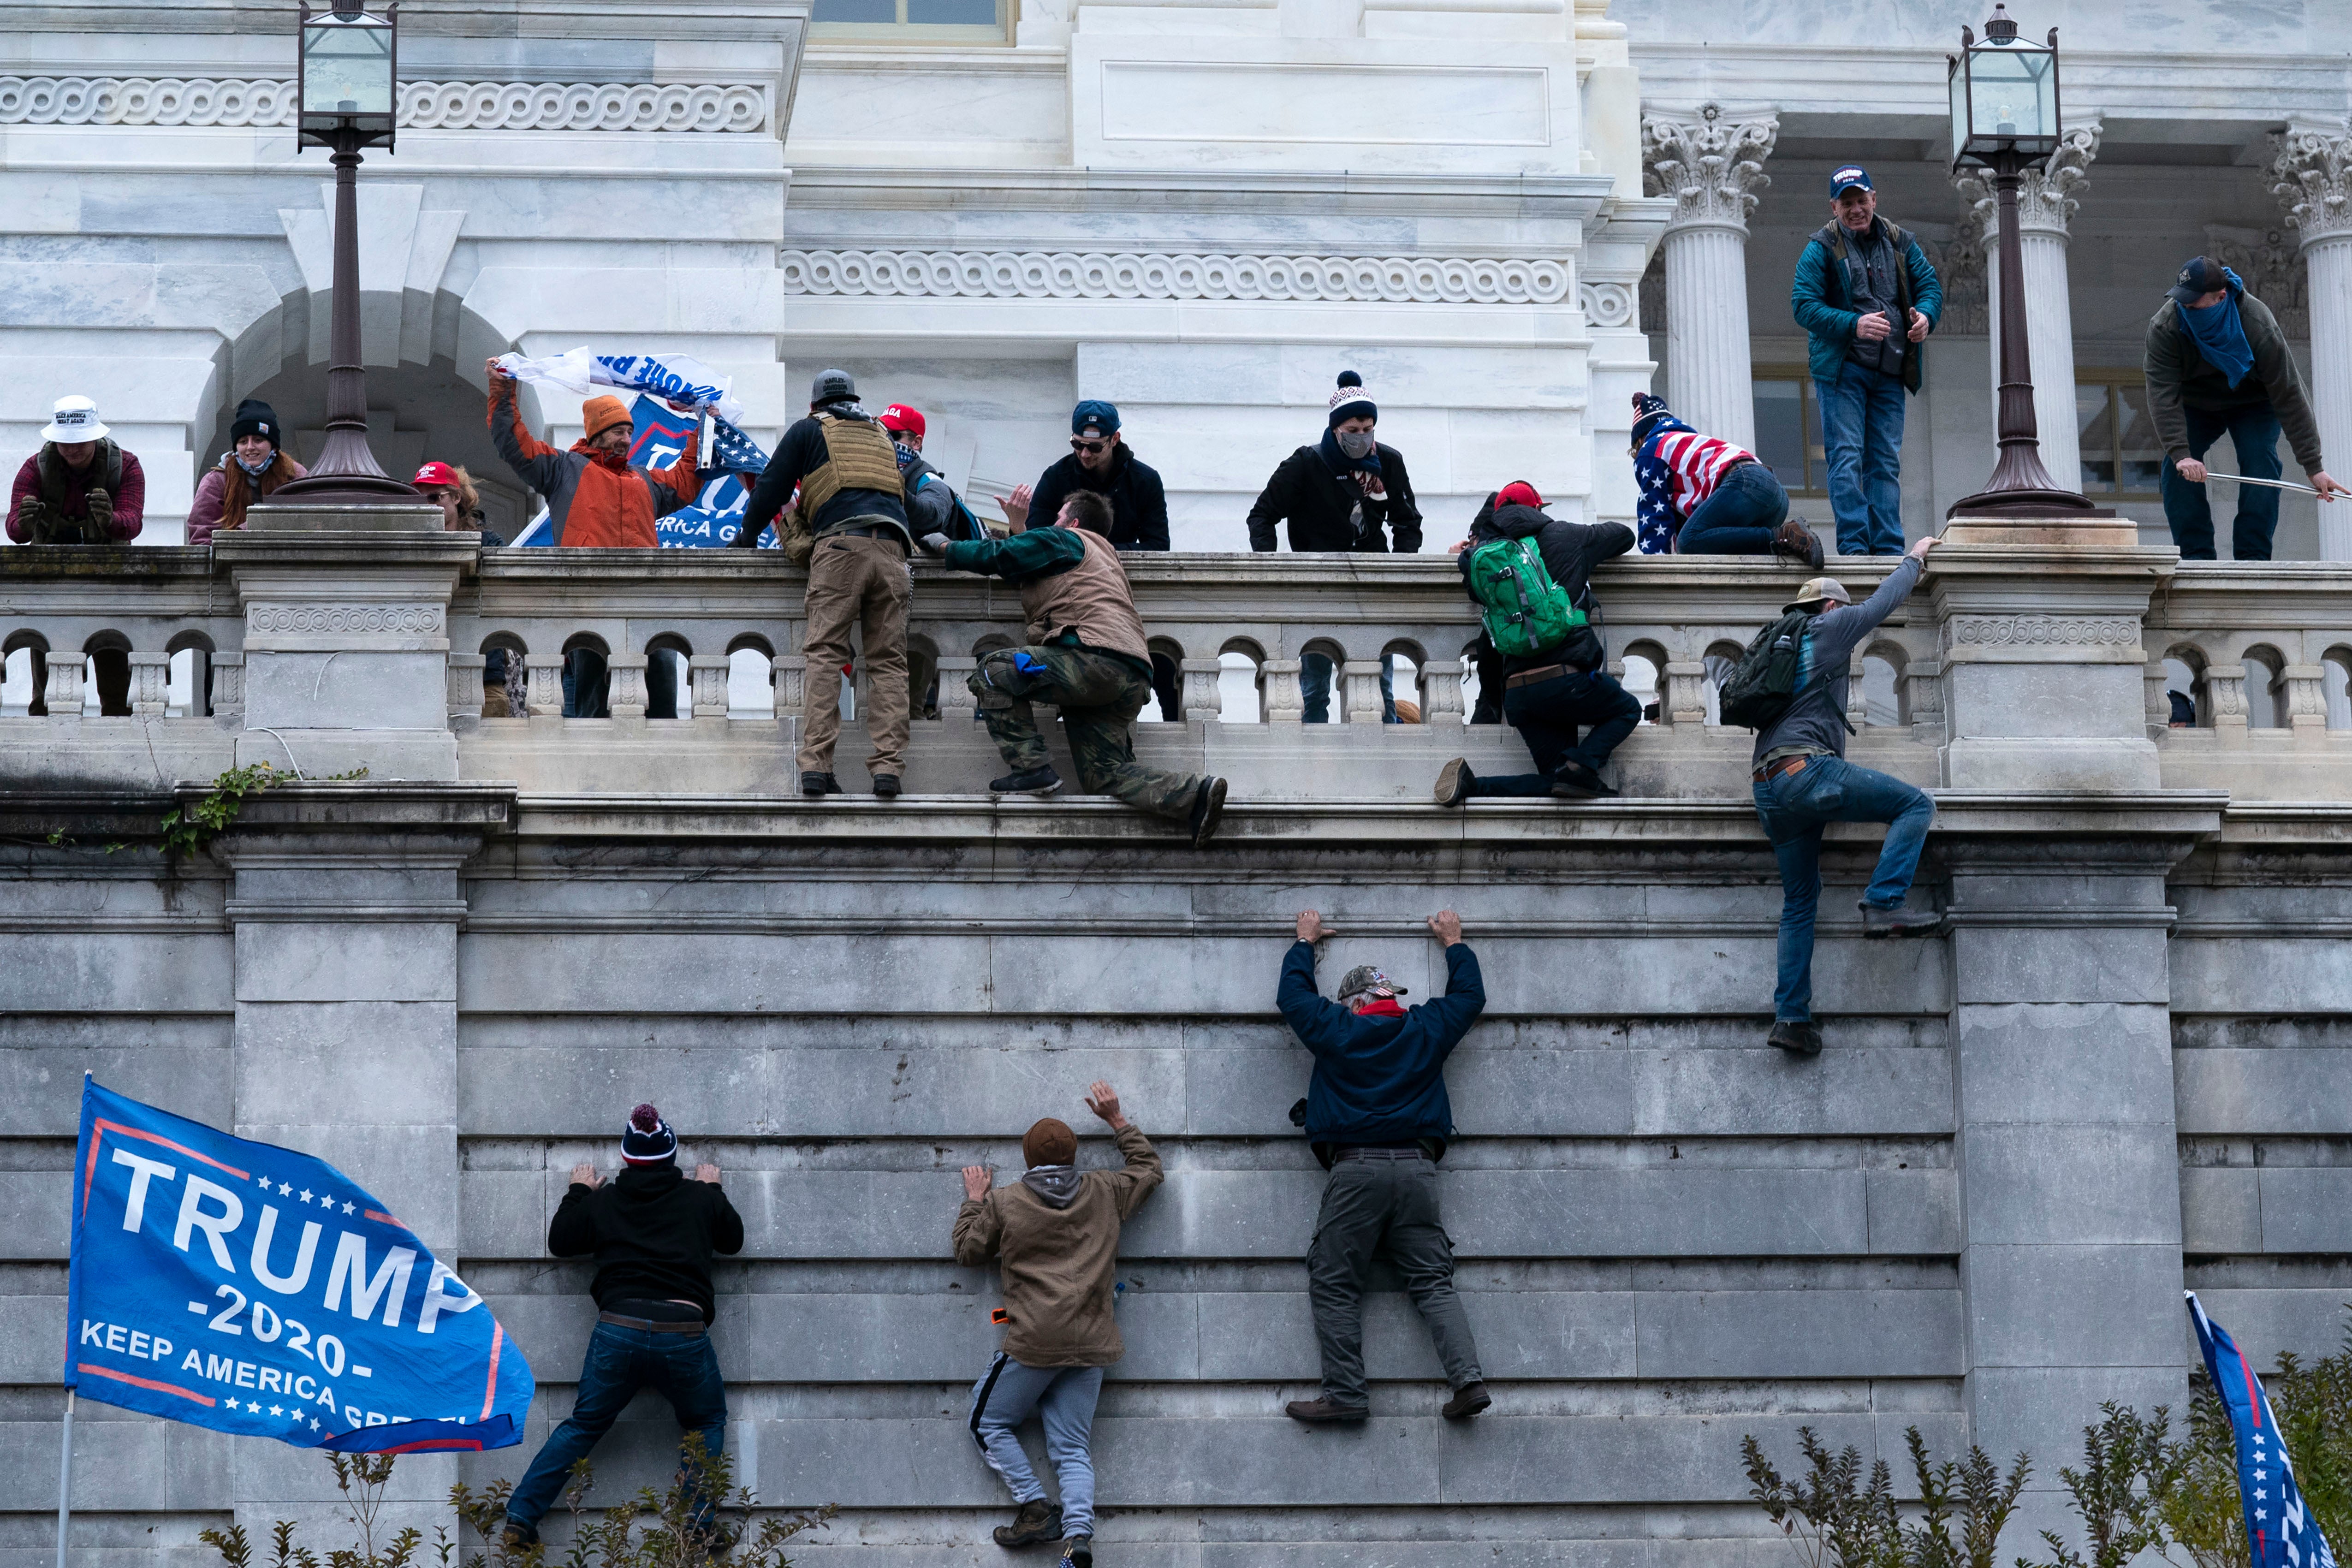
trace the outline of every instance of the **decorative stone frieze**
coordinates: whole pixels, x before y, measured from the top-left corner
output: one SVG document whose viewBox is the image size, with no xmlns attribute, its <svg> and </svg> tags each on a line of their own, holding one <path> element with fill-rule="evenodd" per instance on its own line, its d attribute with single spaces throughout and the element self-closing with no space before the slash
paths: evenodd
<svg viewBox="0 0 2352 1568">
<path fill-rule="evenodd" d="M 2284 132 L 2272 133 L 2273 158 L 2268 169 L 2273 193 L 2284 209 L 2287 226 L 2298 231 L 2304 243 L 2352 232 L 2352 140 L 2342 129 L 2295 125 Z"/>
<path fill-rule="evenodd" d="M 778 258 L 785 293 L 814 296 L 1315 300 L 1526 304 L 1562 302 L 1575 280 L 1570 267 L 1550 259 L 1248 256 L 1200 253 L 1112 253 L 786 249 Z M 1633 319 L 1633 294 L 1623 284 L 1601 283 L 1579 289 L 1580 301 L 1599 324 L 1622 324 Z"/>
<path fill-rule="evenodd" d="M 1580 304 L 1591 325 L 1601 327 L 1622 327 L 1634 325 L 1636 300 L 1633 287 L 1621 282 L 1580 282 L 1578 292 Z"/>
<path fill-rule="evenodd" d="M 1953 238 L 1938 249 L 1934 258 L 1945 300 L 1938 332 L 1948 335 L 1982 335 L 1990 331 L 1989 279 L 1984 252 L 1972 217 L 1964 216 Z"/>
<path fill-rule="evenodd" d="M 2268 306 L 2290 338 L 2305 336 L 2309 329 L 2307 273 L 2296 237 L 2283 228 L 2258 230 L 2207 225 L 2207 252 L 2238 273 L 2251 293 Z"/>
<path fill-rule="evenodd" d="M 1756 193 L 1771 182 L 1762 169 L 1778 139 L 1778 118 L 1770 113 L 1734 114 L 1711 102 L 1687 113 L 1668 111 L 1646 113 L 1642 126 L 1645 195 L 1673 196 L 1676 212 L 1670 226 L 1696 223 L 1727 225 L 1743 230 L 1760 199 Z"/>
<path fill-rule="evenodd" d="M 444 630 L 443 609 L 438 605 L 362 604 L 342 605 L 310 604 L 282 605 L 257 604 L 249 606 L 247 622 L 249 634 L 329 635 L 354 634 L 370 635 L 440 636 Z"/>
<path fill-rule="evenodd" d="M 1945 621 L 1939 633 L 1940 652 L 1948 659 L 1955 647 L 2138 649 L 2141 639 L 2139 621 L 2128 616 L 2063 616 L 2028 615 L 2010 616 L 1960 616 Z"/>
<path fill-rule="evenodd" d="M 401 89 L 400 123 L 407 129 L 754 132 L 767 129 L 767 93 L 761 86 L 411 81 Z M 0 76 L 0 124 L 268 127 L 291 124 L 296 84 L 292 79 L 133 79 Z"/>
</svg>

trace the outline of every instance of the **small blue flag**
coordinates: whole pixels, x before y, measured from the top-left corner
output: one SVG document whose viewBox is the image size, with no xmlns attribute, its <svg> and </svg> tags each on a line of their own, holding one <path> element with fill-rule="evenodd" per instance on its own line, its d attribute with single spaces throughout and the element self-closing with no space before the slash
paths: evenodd
<svg viewBox="0 0 2352 1568">
<path fill-rule="evenodd" d="M 2273 1412 L 2250 1362 L 2226 1331 L 2208 1318 L 2194 1291 L 2186 1294 L 2206 1364 L 2232 1426 L 2238 1459 L 2240 1489 L 2252 1568 L 2335 1568 L 2336 1559 L 2302 1499 Z"/>
<path fill-rule="evenodd" d="M 535 1385 L 527 1361 L 481 1300 L 375 1198 L 323 1160 L 237 1138 L 104 1089 L 86 1078 L 74 1176 L 65 1385 L 93 1400 L 233 1434 L 276 1438 L 293 1447 L 358 1452 L 475 1451 L 518 1444 Z"/>
</svg>

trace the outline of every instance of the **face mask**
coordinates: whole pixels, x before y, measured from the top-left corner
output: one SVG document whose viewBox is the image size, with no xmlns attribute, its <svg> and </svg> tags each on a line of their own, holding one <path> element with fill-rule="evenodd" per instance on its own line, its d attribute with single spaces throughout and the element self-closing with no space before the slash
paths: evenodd
<svg viewBox="0 0 2352 1568">
<path fill-rule="evenodd" d="M 258 464 L 248 463 L 239 455 L 232 454 L 234 459 L 241 469 L 250 477 L 257 478 L 265 472 L 275 459 L 276 455 L 274 451 Z"/>
<path fill-rule="evenodd" d="M 1375 445 L 1374 435 L 1370 431 L 1339 431 L 1337 435 L 1337 441 L 1343 453 L 1351 459 L 1360 459 L 1371 452 Z"/>
</svg>

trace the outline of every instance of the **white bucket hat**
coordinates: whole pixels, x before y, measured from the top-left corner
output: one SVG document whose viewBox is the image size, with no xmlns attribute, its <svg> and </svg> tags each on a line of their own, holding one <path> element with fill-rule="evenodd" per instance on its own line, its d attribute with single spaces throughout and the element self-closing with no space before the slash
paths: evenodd
<svg viewBox="0 0 2352 1568">
<path fill-rule="evenodd" d="M 43 441 L 68 445 L 99 440 L 110 435 L 109 427 L 100 421 L 93 400 L 85 396 L 70 395 L 58 400 L 54 405 L 52 422 L 40 432 Z"/>
</svg>

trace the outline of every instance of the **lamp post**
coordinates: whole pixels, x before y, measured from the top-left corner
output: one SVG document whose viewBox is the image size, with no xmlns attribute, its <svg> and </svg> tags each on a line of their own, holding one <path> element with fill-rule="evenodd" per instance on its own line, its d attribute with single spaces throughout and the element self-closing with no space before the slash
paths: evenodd
<svg viewBox="0 0 2352 1568">
<path fill-rule="evenodd" d="M 2022 41 L 2003 4 L 1997 4 L 1982 43 L 1964 26 L 1961 55 L 1948 58 L 1954 167 L 1989 168 L 1997 195 L 2000 252 L 2000 384 L 1997 423 L 2000 458 L 1985 489 L 1956 503 L 1946 515 L 2115 515 L 2078 493 L 2059 489 L 2041 461 L 2028 340 L 2017 197 L 2023 172 L 2046 161 L 2057 149 L 2060 133 L 2057 31 L 2052 28 L 2043 46 Z"/>
<path fill-rule="evenodd" d="M 396 117 L 396 0 L 379 17 L 362 9 L 363 0 L 336 0 L 331 12 L 313 13 L 306 0 L 300 5 L 298 79 L 298 147 L 331 147 L 335 176 L 331 317 L 325 446 L 307 478 L 280 486 L 270 500 L 358 504 L 423 500 L 420 491 L 383 473 L 367 444 L 365 373 L 362 363 L 355 181 L 362 147 L 394 145 Z"/>
</svg>

